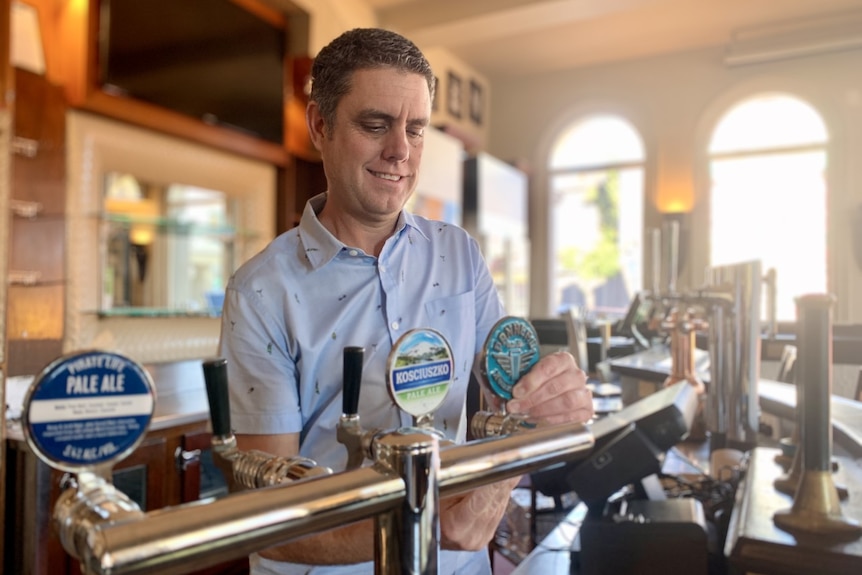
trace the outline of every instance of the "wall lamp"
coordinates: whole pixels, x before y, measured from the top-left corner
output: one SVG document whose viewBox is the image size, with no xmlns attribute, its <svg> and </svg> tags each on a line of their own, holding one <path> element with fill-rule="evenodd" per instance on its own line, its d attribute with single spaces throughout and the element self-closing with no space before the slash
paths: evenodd
<svg viewBox="0 0 862 575">
<path fill-rule="evenodd" d="M 660 228 L 653 231 L 652 243 L 653 273 L 653 290 L 666 288 L 671 293 L 676 292 L 676 282 L 686 265 L 689 249 L 690 214 L 694 205 L 694 195 L 693 188 L 686 179 L 672 178 L 667 184 L 660 187 L 656 200 L 656 207 L 661 216 Z"/>
<path fill-rule="evenodd" d="M 41 75 L 45 73 L 46 65 L 39 20 L 39 14 L 36 7 L 22 2 L 13 1 L 11 5 L 11 26 L 10 59 L 13 66 Z"/>
</svg>

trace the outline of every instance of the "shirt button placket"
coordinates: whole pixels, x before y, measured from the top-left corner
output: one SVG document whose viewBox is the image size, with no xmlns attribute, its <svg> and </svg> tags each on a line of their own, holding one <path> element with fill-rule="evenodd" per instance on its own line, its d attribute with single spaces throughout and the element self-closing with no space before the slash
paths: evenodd
<svg viewBox="0 0 862 575">
<path fill-rule="evenodd" d="M 398 292 L 395 280 L 387 270 L 387 266 L 378 261 L 378 271 L 380 278 L 381 285 L 385 295 L 386 306 L 384 311 L 390 330 L 390 336 L 393 341 L 399 337 L 399 331 L 401 327 L 398 309 Z"/>
</svg>

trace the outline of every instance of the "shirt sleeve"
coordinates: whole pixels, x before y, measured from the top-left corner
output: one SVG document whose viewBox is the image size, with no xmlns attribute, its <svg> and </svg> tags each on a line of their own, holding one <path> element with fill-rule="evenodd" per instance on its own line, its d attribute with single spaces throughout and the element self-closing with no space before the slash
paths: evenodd
<svg viewBox="0 0 862 575">
<path fill-rule="evenodd" d="M 476 343 L 475 353 L 480 354 L 488 335 L 496 322 L 506 314 L 500 295 L 491 276 L 490 271 L 475 239 L 470 237 L 470 249 L 473 254 L 475 283 Z"/>
<path fill-rule="evenodd" d="M 298 394 L 296 363 L 287 350 L 285 334 L 266 307 L 257 291 L 239 289 L 233 282 L 227 286 L 223 313 L 219 349 L 220 356 L 226 359 L 228 375 L 231 418 L 231 423 L 236 433 L 260 434 L 299 433 L 303 427 Z"/>
</svg>

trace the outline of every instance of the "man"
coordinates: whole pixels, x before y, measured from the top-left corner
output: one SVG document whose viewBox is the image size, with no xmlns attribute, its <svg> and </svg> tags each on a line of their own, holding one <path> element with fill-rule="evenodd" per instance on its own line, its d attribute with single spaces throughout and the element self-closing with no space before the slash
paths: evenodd
<svg viewBox="0 0 862 575">
<path fill-rule="evenodd" d="M 460 228 L 414 216 L 402 210 L 416 186 L 434 87 L 434 76 L 424 55 L 409 40 L 386 30 L 359 29 L 347 32 L 319 52 L 312 69 L 313 85 L 306 116 L 311 139 L 321 154 L 329 190 L 308 202 L 299 226 L 279 236 L 268 247 L 240 268 L 227 286 L 220 351 L 227 361 L 231 391 L 231 415 L 240 447 L 286 456 L 300 454 L 339 471 L 345 467 L 347 452 L 336 440 L 335 428 L 341 412 L 342 354 L 347 345 L 366 348 L 358 413 L 365 428 L 393 429 L 413 422 L 390 399 L 385 378 L 387 357 L 396 339 L 414 327 L 438 330 L 451 346 L 456 370 L 448 395 L 434 415 L 435 426 L 453 441 L 465 440 L 465 398 L 471 367 L 492 325 L 505 314 L 476 242 Z M 441 502 L 440 573 L 489 574 L 486 546 L 500 521 L 516 479 L 511 479 Z M 368 520 L 266 550 L 252 557 L 253 574 L 373 573 L 373 527 Z M 517 384 L 507 408 L 541 422 L 586 421 L 593 413 L 585 376 L 569 353 L 546 356 Z"/>
</svg>

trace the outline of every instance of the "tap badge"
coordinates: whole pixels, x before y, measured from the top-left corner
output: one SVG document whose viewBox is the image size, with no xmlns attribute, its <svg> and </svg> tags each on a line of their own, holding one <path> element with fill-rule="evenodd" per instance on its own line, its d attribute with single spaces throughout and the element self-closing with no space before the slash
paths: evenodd
<svg viewBox="0 0 862 575">
<path fill-rule="evenodd" d="M 120 461 L 134 450 L 143 440 L 154 411 L 155 393 L 152 379 L 142 366 L 131 359 L 116 353 L 96 350 L 72 353 L 59 358 L 47 366 L 34 381 L 26 395 L 22 414 L 24 434 L 28 444 L 35 454 L 52 467 L 73 473 Z"/>
<path fill-rule="evenodd" d="M 539 361 L 540 353 L 538 335 L 531 323 L 521 318 L 509 316 L 501 319 L 492 329 L 485 342 L 482 361 L 482 371 L 493 393 L 505 400 L 512 399 L 512 389 L 519 379 Z"/>
<path fill-rule="evenodd" d="M 415 417 L 419 417 L 435 411 L 444 400 L 454 376 L 452 352 L 448 343 L 439 332 L 429 329 L 415 329 L 407 332 L 398 339 L 390 352 L 387 370 L 387 378 L 391 394 L 395 402 L 401 409 Z"/>
</svg>

